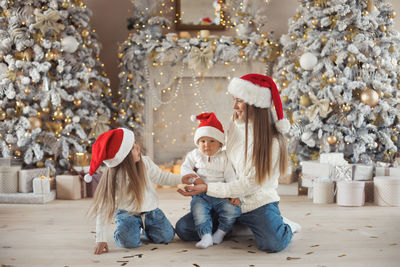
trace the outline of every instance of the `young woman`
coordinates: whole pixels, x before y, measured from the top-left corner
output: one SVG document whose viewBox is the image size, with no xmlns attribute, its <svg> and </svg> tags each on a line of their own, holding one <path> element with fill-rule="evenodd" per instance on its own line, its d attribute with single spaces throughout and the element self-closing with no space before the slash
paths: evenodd
<svg viewBox="0 0 400 267">
<path fill-rule="evenodd" d="M 283 118 L 282 104 L 276 85 L 270 77 L 258 74 L 249 74 L 239 78 L 233 78 L 227 90 L 235 97 L 234 114 L 227 133 L 226 152 L 235 169 L 239 180 L 228 183 L 218 183 L 198 184 L 186 187 L 186 191 L 178 190 L 182 195 L 189 196 L 205 193 L 210 196 L 221 198 L 240 198 L 242 214 L 238 219 L 238 223 L 248 226 L 254 235 L 260 250 L 275 252 L 285 249 L 291 240 L 293 233 L 300 230 L 301 226 L 282 217 L 278 206 L 280 198 L 277 192 L 279 176 L 285 173 L 287 168 L 287 152 L 285 140 L 282 133 L 286 133 L 290 126 L 289 122 Z M 176 223 L 176 232 L 181 239 L 187 241 L 194 241 L 200 239 L 194 230 L 192 214 L 188 213 Z M 274 104 L 275 109 L 271 109 Z"/>
<path fill-rule="evenodd" d="M 153 243 L 169 243 L 174 237 L 175 233 L 171 224 L 164 214 L 158 207 L 158 196 L 152 183 L 164 185 L 174 185 L 182 183 L 190 184 L 187 180 L 197 176 L 192 174 L 183 177 L 175 174 L 164 172 L 148 157 L 141 155 L 140 147 L 135 141 L 134 132 L 121 128 L 108 131 L 99 136 L 92 148 L 92 155 L 89 174 L 85 175 L 85 181 L 90 182 L 93 174 L 104 161 L 107 168 L 103 174 L 95 193 L 94 199 L 88 214 L 96 216 L 96 243 L 95 254 L 101 254 L 108 251 L 107 238 L 107 225 L 112 219 L 116 210 L 115 221 L 117 228 L 114 234 L 114 240 L 120 247 L 129 248 L 134 248 L 141 245 L 140 235 L 142 230 Z"/>
</svg>

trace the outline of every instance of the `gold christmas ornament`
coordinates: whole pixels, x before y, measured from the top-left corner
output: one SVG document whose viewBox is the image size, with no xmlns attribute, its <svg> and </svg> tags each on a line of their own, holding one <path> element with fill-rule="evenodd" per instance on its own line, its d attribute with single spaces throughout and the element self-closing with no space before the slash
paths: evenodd
<svg viewBox="0 0 400 267">
<path fill-rule="evenodd" d="M 288 103 L 288 96 L 284 95 L 281 97 L 282 102 L 286 103 L 287 101 Z"/>
<path fill-rule="evenodd" d="M 82 100 L 80 99 L 74 99 L 74 101 L 73 102 L 76 107 L 77 107 L 81 106 L 82 102 Z"/>
<path fill-rule="evenodd" d="M 41 128 L 42 126 L 42 122 L 40 118 L 36 117 L 29 117 L 28 119 L 30 123 L 31 127 L 29 128 L 32 130 L 37 128 Z"/>
<path fill-rule="evenodd" d="M 305 94 L 301 96 L 300 97 L 300 105 L 301 105 L 306 107 L 310 105 L 310 100 L 308 96 L 309 95 L 305 95 Z"/>
<path fill-rule="evenodd" d="M 118 53 L 118 57 L 119 59 L 123 57 L 124 54 L 122 53 Z"/>
<path fill-rule="evenodd" d="M 349 104 L 345 104 L 343 107 L 343 109 L 346 113 L 347 112 L 351 111 L 351 106 Z"/>
<path fill-rule="evenodd" d="M 83 31 L 82 29 L 81 35 L 83 38 L 87 38 L 89 36 L 90 32 L 86 29 L 84 29 Z"/>
<path fill-rule="evenodd" d="M 347 63 L 350 65 L 353 65 L 356 61 L 356 57 L 352 54 L 350 54 L 347 59 Z"/>
<path fill-rule="evenodd" d="M 336 77 L 333 76 L 328 78 L 328 82 L 329 84 L 333 84 L 336 83 Z"/>
<path fill-rule="evenodd" d="M 71 124 L 72 123 L 72 119 L 71 118 L 67 116 L 64 121 L 66 125 L 67 124 Z"/>
<path fill-rule="evenodd" d="M 366 10 L 363 10 L 362 13 L 363 16 L 368 16 L 369 14 L 370 13 Z"/>
<path fill-rule="evenodd" d="M 46 107 L 41 109 L 43 110 L 42 111 L 45 113 L 49 113 L 50 112 L 50 108 Z"/>
<path fill-rule="evenodd" d="M 298 19 L 301 17 L 301 13 L 296 13 L 295 18 Z"/>
<path fill-rule="evenodd" d="M 327 42 L 328 38 L 326 36 L 322 36 L 321 38 L 321 42 L 325 44 Z"/>
<path fill-rule="evenodd" d="M 295 34 L 291 34 L 290 37 L 291 40 L 296 40 L 297 39 L 297 35 Z"/>
<path fill-rule="evenodd" d="M 54 118 L 59 120 L 64 119 L 64 115 L 63 111 L 58 108 L 53 114 Z"/>
<path fill-rule="evenodd" d="M 28 95 L 29 93 L 30 95 L 31 91 L 29 87 L 26 87 L 24 91 L 24 93 Z"/>
<path fill-rule="evenodd" d="M 384 25 L 380 25 L 379 28 L 382 32 L 386 32 L 387 31 L 387 27 Z"/>
<path fill-rule="evenodd" d="M 69 7 L 69 2 L 65 1 L 63 3 L 62 1 L 62 6 L 65 10 L 66 9 Z"/>
<path fill-rule="evenodd" d="M 244 56 L 244 52 L 245 51 L 241 50 L 239 52 L 239 57 L 243 58 Z"/>
<path fill-rule="evenodd" d="M 51 51 L 48 51 L 45 55 L 46 60 L 49 61 L 56 59 L 57 55 L 57 54 Z"/>
<path fill-rule="evenodd" d="M 378 104 L 379 99 L 379 95 L 378 94 L 375 90 L 371 89 L 367 89 L 363 91 L 360 96 L 361 102 L 365 104 L 371 106 L 369 107 L 373 107 L 377 104 Z"/>
<path fill-rule="evenodd" d="M 127 75 L 127 78 L 131 80 L 133 79 L 134 75 L 130 73 L 130 74 Z"/>
<path fill-rule="evenodd" d="M 396 135 L 392 135 L 391 139 L 392 139 L 393 142 L 397 142 L 398 141 L 398 137 Z"/>
<path fill-rule="evenodd" d="M 281 84 L 282 89 L 283 88 L 287 88 L 289 84 L 289 81 L 287 80 L 283 80 Z"/>
<path fill-rule="evenodd" d="M 14 153 L 15 156 L 20 157 L 21 155 L 21 151 L 19 150 L 15 150 Z"/>
<path fill-rule="evenodd" d="M 288 72 L 284 69 L 281 71 L 281 75 L 283 76 L 286 76 Z"/>
<path fill-rule="evenodd" d="M 42 161 L 38 161 L 36 164 L 36 165 L 38 168 L 42 168 L 44 166 L 44 162 Z"/>
<path fill-rule="evenodd" d="M 392 17 L 394 19 L 396 16 L 397 15 L 395 11 L 393 11 L 391 15 L 391 19 Z"/>
<path fill-rule="evenodd" d="M 396 51 L 394 46 L 392 44 L 389 48 L 389 52 L 394 53 Z"/>
<path fill-rule="evenodd" d="M 314 18 L 311 20 L 311 22 L 313 26 L 317 26 L 319 22 L 318 19 Z"/>
<path fill-rule="evenodd" d="M 5 120 L 6 116 L 6 112 L 4 110 L 0 109 L 0 120 Z"/>
<path fill-rule="evenodd" d="M 331 145 L 333 145 L 337 143 L 337 137 L 335 135 L 331 135 L 327 137 L 327 142 Z"/>
</svg>

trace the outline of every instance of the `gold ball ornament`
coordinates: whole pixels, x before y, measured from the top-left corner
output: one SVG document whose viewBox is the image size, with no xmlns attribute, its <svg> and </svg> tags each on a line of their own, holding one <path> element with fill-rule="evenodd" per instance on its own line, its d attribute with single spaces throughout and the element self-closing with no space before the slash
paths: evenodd
<svg viewBox="0 0 400 267">
<path fill-rule="evenodd" d="M 392 44 L 389 48 L 389 52 L 394 53 L 396 50 L 394 46 Z"/>
<path fill-rule="evenodd" d="M 74 99 L 74 101 L 73 102 L 76 107 L 80 107 L 82 103 L 82 100 L 80 99 Z"/>
<path fill-rule="evenodd" d="M 122 53 L 118 53 L 118 57 L 119 59 L 123 57 L 124 54 Z"/>
<path fill-rule="evenodd" d="M 6 116 L 6 112 L 4 110 L 0 109 L 0 120 L 5 120 Z"/>
<path fill-rule="evenodd" d="M 322 36 L 321 38 L 321 42 L 324 43 L 326 43 L 328 39 L 326 36 Z"/>
<path fill-rule="evenodd" d="M 24 91 L 25 94 L 29 95 L 31 92 L 30 88 L 28 87 L 26 87 Z"/>
<path fill-rule="evenodd" d="M 40 118 L 36 117 L 29 117 L 28 119 L 30 123 L 31 127 L 30 129 L 32 130 L 37 128 L 41 128 L 42 126 L 42 122 Z"/>
<path fill-rule="evenodd" d="M 391 15 L 391 19 L 392 17 L 394 19 L 397 15 L 395 11 L 393 11 Z"/>
<path fill-rule="evenodd" d="M 81 35 L 83 38 L 87 38 L 89 36 L 90 32 L 86 29 L 84 29 L 83 31 L 82 29 Z"/>
<path fill-rule="evenodd" d="M 347 63 L 350 65 L 353 65 L 356 61 L 356 57 L 352 54 L 350 54 L 347 59 Z"/>
<path fill-rule="evenodd" d="M 284 95 L 281 97 L 282 102 L 287 103 L 289 99 L 288 100 L 288 96 Z"/>
<path fill-rule="evenodd" d="M 36 161 L 36 165 L 39 169 L 40 168 L 44 167 L 44 162 L 42 161 L 38 161 L 37 163 Z"/>
<path fill-rule="evenodd" d="M 371 106 L 369 107 L 374 107 L 379 101 L 379 96 L 377 92 L 375 90 L 371 89 L 367 89 L 363 91 L 360 96 L 361 102 L 365 104 Z"/>
<path fill-rule="evenodd" d="M 282 89 L 283 88 L 287 88 L 289 84 L 289 81 L 287 80 L 283 80 L 281 84 Z"/>
<path fill-rule="evenodd" d="M 240 50 L 239 53 L 239 57 L 243 58 L 244 56 L 245 55 L 243 50 Z"/>
<path fill-rule="evenodd" d="M 311 22 L 313 26 L 317 26 L 319 22 L 318 19 L 314 18 L 311 20 Z"/>
<path fill-rule="evenodd" d="M 368 16 L 369 13 L 366 9 L 362 11 L 362 15 L 364 16 Z"/>
<path fill-rule="evenodd" d="M 20 157 L 22 153 L 21 152 L 20 150 L 15 150 L 14 153 L 15 156 Z"/>
<path fill-rule="evenodd" d="M 130 74 L 127 75 L 127 78 L 131 80 L 132 78 L 133 80 L 134 75 L 130 73 Z"/>
<path fill-rule="evenodd" d="M 297 35 L 295 34 L 291 34 L 290 37 L 291 40 L 296 40 L 297 39 Z"/>
<path fill-rule="evenodd" d="M 397 142 L 398 141 L 398 137 L 396 135 L 392 135 L 391 138 L 393 142 Z"/>
<path fill-rule="evenodd" d="M 63 3 L 62 1 L 62 6 L 65 10 L 66 9 L 69 7 L 69 2 L 65 1 Z"/>
<path fill-rule="evenodd" d="M 301 105 L 306 107 L 310 105 L 310 100 L 308 96 L 309 95 L 305 95 L 305 94 L 301 96 L 300 97 L 300 105 Z"/>
<path fill-rule="evenodd" d="M 58 109 L 53 113 L 54 118 L 59 120 L 64 119 L 64 114 L 62 110 Z"/>
<path fill-rule="evenodd" d="M 64 121 L 66 125 L 67 124 L 71 124 L 72 123 L 72 119 L 71 118 L 67 116 Z"/>
<path fill-rule="evenodd" d="M 337 143 L 337 137 L 335 135 L 331 135 L 327 137 L 327 142 L 331 145 L 333 145 Z"/>
<path fill-rule="evenodd" d="M 386 32 L 387 31 L 387 27 L 384 25 L 380 25 L 379 28 L 382 32 Z"/>
<path fill-rule="evenodd" d="M 351 106 L 348 104 L 347 104 L 343 106 L 343 110 L 347 112 L 351 111 Z"/>
<path fill-rule="evenodd" d="M 336 83 L 336 77 L 333 76 L 328 78 L 328 82 L 329 84 L 333 84 Z"/>
</svg>

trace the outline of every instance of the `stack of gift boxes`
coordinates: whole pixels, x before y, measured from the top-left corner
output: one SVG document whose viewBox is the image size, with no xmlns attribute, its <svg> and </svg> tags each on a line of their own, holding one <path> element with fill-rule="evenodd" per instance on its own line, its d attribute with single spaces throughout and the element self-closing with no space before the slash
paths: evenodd
<svg viewBox="0 0 400 267">
<path fill-rule="evenodd" d="M 9 158 L 0 158 L 0 203 L 27 203 L 42 204 L 54 200 L 56 195 L 55 190 L 55 182 L 50 176 L 50 168 L 21 169 L 21 164 L 16 165 L 12 164 L 12 160 Z"/>
<path fill-rule="evenodd" d="M 58 175 L 53 179 L 49 168 L 22 169 L 22 164 L 12 164 L 12 160 L 8 158 L 0 158 L 0 203 L 46 203 L 55 199 L 74 200 L 93 196 L 102 175 L 103 168 L 101 167 L 93 176 L 92 182 L 86 184 L 83 178 L 89 169 L 90 157 L 89 153 L 76 153 L 74 156 L 74 164 L 70 171 L 61 175 Z"/>
<path fill-rule="evenodd" d="M 301 162 L 301 182 L 302 186 L 308 188 L 308 197 L 313 199 L 313 203 L 325 203 L 323 204 L 333 203 L 336 196 L 337 205 L 346 206 L 362 206 L 366 202 L 375 202 L 375 204 L 382 206 L 400 206 L 400 164 L 390 164 L 377 162 L 376 167 L 360 164 L 349 164 L 344 158 L 342 153 L 326 153 L 320 155 L 320 161 L 305 161 Z"/>
</svg>

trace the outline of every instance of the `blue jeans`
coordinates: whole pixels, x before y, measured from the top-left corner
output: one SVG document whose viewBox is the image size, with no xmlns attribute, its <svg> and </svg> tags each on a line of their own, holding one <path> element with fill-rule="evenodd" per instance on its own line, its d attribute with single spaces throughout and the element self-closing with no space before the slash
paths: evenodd
<svg viewBox="0 0 400 267">
<path fill-rule="evenodd" d="M 222 198 L 217 198 L 209 196 L 204 193 L 192 197 L 191 204 L 191 212 L 193 216 L 194 224 L 199 237 L 201 237 L 206 234 L 211 234 L 213 229 L 213 224 L 211 214 L 211 210 L 214 210 L 218 215 L 218 229 L 226 232 L 230 231 L 237 218 L 241 215 L 241 211 L 239 206 L 235 206 L 229 203 L 229 200 Z"/>
<path fill-rule="evenodd" d="M 114 234 L 114 239 L 118 246 L 126 248 L 135 248 L 141 246 L 142 243 L 140 237 L 141 229 L 144 229 L 144 231 L 149 240 L 155 243 L 169 243 L 174 237 L 175 233 L 171 224 L 162 211 L 158 208 L 151 211 L 143 213 L 145 218 L 144 224 L 141 215 L 133 215 L 124 210 L 118 210 L 115 216 L 115 221 L 117 228 Z"/>
<path fill-rule="evenodd" d="M 260 250 L 271 252 L 276 252 L 284 250 L 291 240 L 293 235 L 289 225 L 284 223 L 278 207 L 279 202 L 274 202 L 262 206 L 256 209 L 246 213 L 244 213 L 238 218 L 237 222 L 244 225 L 248 226 L 254 235 L 255 236 L 255 240 Z M 187 241 L 196 241 L 200 239 L 197 233 L 194 229 L 194 222 L 192 214 L 188 213 L 179 220 L 176 225 L 176 232 L 180 239 Z M 218 214 L 213 213 L 213 218 L 215 221 Z"/>
</svg>

